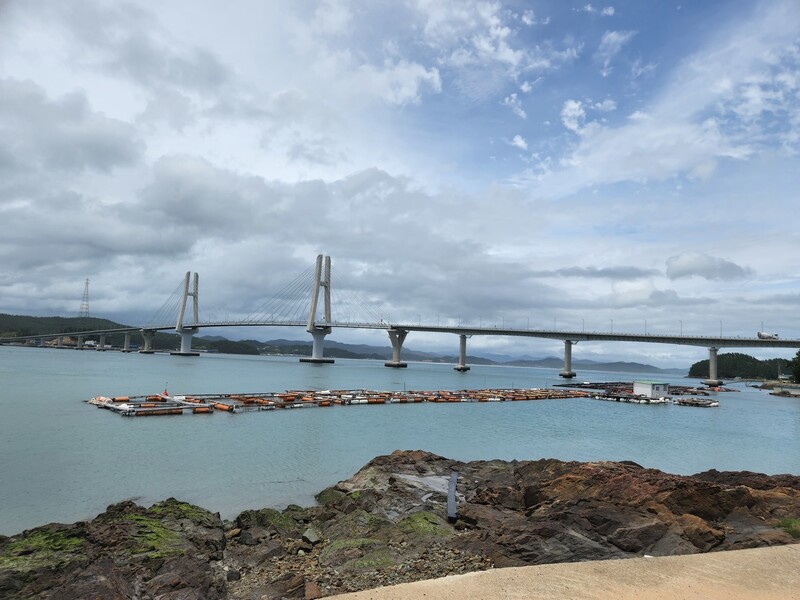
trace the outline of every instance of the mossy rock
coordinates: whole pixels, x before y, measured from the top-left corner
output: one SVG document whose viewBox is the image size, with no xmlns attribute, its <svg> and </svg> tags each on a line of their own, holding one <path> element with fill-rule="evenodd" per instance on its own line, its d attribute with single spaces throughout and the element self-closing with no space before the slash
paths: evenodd
<svg viewBox="0 0 800 600">
<path fill-rule="evenodd" d="M 365 572 L 374 571 L 390 567 L 399 564 L 401 561 L 391 552 L 387 549 L 379 549 L 371 552 L 361 558 L 351 560 L 344 564 L 339 568 L 343 571 L 358 571 Z"/>
<path fill-rule="evenodd" d="M 316 501 L 322 506 L 335 504 L 348 496 L 343 492 L 334 488 L 327 488 L 315 496 Z"/>
<path fill-rule="evenodd" d="M 296 520 L 290 515 L 284 512 L 269 508 L 264 508 L 257 510 L 247 510 L 242 512 L 236 519 L 237 527 L 244 529 L 256 526 L 265 527 L 274 527 L 283 534 L 293 531 L 297 531 L 299 526 Z"/>
<path fill-rule="evenodd" d="M 432 536 L 433 537 L 445 537 L 453 534 L 452 528 L 439 516 L 429 511 L 419 511 L 400 521 L 398 525 L 400 530 L 409 535 L 420 537 Z"/>
<path fill-rule="evenodd" d="M 323 550 L 319 560 L 321 565 L 334 567 L 341 571 L 367 571 L 376 570 L 397 564 L 401 561 L 395 554 L 390 551 L 382 541 L 372 538 L 349 538 L 345 539 L 339 539 L 328 543 Z"/>
<path fill-rule="evenodd" d="M 7 569 L 23 573 L 39 569 L 57 567 L 85 558 L 85 534 L 82 529 L 54 524 L 27 531 L 19 535 L 4 539 L 0 544 L 0 569 Z"/>
<path fill-rule="evenodd" d="M 180 555 L 186 550 L 186 545 L 181 536 L 164 525 L 160 519 L 143 514 L 129 514 L 126 518 L 134 523 L 135 529 L 131 534 L 132 542 L 130 549 L 132 554 L 145 554 L 149 559 L 167 558 Z"/>
<path fill-rule="evenodd" d="M 323 532 L 326 538 L 334 540 L 339 539 L 362 538 L 371 538 L 385 540 L 401 538 L 402 533 L 395 524 L 383 517 L 368 512 L 362 509 L 357 509 L 352 512 L 328 523 Z"/>
<path fill-rule="evenodd" d="M 173 498 L 169 499 L 156 503 L 147 510 L 148 514 L 153 514 L 161 518 L 169 518 L 177 520 L 186 519 L 198 524 L 208 526 L 219 526 L 219 518 L 214 514 L 200 507 L 184 502 L 179 501 Z"/>
</svg>

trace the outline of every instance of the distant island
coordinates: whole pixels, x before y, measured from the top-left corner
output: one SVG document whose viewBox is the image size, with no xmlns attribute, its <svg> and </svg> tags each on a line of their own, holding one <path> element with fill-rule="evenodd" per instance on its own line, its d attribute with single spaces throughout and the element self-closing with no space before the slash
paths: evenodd
<svg viewBox="0 0 800 600">
<path fill-rule="evenodd" d="M 749 379 L 779 380 L 782 376 L 791 374 L 793 361 L 787 359 L 779 358 L 760 360 L 746 354 L 733 352 L 719 355 L 717 361 L 718 376 L 724 379 L 732 379 L 736 378 Z M 709 372 L 709 361 L 707 359 L 694 363 L 690 368 L 688 377 L 706 377 Z"/>
</svg>

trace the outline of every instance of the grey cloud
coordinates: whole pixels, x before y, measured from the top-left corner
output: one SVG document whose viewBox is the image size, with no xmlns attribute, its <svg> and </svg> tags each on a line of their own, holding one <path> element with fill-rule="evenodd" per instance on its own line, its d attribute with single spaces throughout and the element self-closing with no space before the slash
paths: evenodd
<svg viewBox="0 0 800 600">
<path fill-rule="evenodd" d="M 18 162 L 28 165 L 37 164 L 48 169 L 69 170 L 93 169 L 107 171 L 115 167 L 133 164 L 139 159 L 143 146 L 130 125 L 92 111 L 85 96 L 80 93 L 70 94 L 51 101 L 35 83 L 6 79 L 0 82 L 0 155 L 11 156 Z"/>
<path fill-rule="evenodd" d="M 632 280 L 660 275 L 662 273 L 655 269 L 642 269 L 637 267 L 627 266 L 619 266 L 615 267 L 571 267 L 558 269 L 550 271 L 537 271 L 532 274 L 539 276 L 577 277 L 599 279 L 626 280 Z"/>
<path fill-rule="evenodd" d="M 339 152 L 332 151 L 331 148 L 336 146 L 334 140 L 327 138 L 312 139 L 314 140 L 299 141 L 289 146 L 286 152 L 291 161 L 303 161 L 314 164 L 325 165 L 337 164 L 346 160 L 346 156 Z"/>
<path fill-rule="evenodd" d="M 114 48 L 115 56 L 108 61 L 107 66 L 112 73 L 125 73 L 132 79 L 145 86 L 155 88 L 161 85 L 170 85 L 189 90 L 202 91 L 214 91 L 230 81 L 230 74 L 214 55 L 204 49 L 194 48 L 182 54 L 173 51 L 165 45 L 157 42 L 151 37 L 137 32 L 132 33 Z"/>
<path fill-rule="evenodd" d="M 81 45 L 91 51 L 81 56 L 82 60 L 101 65 L 112 75 L 124 75 L 143 86 L 157 90 L 164 85 L 201 92 L 213 91 L 231 80 L 230 72 L 214 55 L 202 48 L 183 48 L 173 42 L 161 28 L 154 13 L 125 3 L 105 3 L 77 1 L 65 1 L 48 8 L 54 12 L 54 16 Z"/>
<path fill-rule="evenodd" d="M 138 121 L 146 124 L 155 123 L 162 121 L 178 131 L 182 131 L 187 127 L 195 123 L 196 119 L 191 99 L 183 93 L 173 90 L 165 89 L 155 93 L 148 101 L 147 106 L 138 117 Z"/>
<path fill-rule="evenodd" d="M 698 276 L 710 280 L 732 280 L 744 278 L 751 274 L 752 270 L 721 258 L 711 256 L 697 252 L 687 252 L 669 258 L 666 263 L 666 276 L 673 280 L 684 277 Z"/>
<path fill-rule="evenodd" d="M 714 299 L 694 297 L 690 298 L 682 297 L 674 290 L 652 290 L 644 294 L 632 292 L 621 292 L 610 297 L 603 304 L 610 307 L 616 308 L 649 307 L 678 306 L 707 305 L 716 303 Z"/>
<path fill-rule="evenodd" d="M 204 159 L 186 155 L 162 157 L 153 167 L 153 181 L 140 192 L 141 204 L 132 210 L 137 214 L 144 214 L 146 220 L 200 231 L 207 235 L 237 235 L 248 234 L 270 224 L 265 218 L 268 213 L 273 212 L 279 200 L 278 195 L 257 176 L 244 176 L 216 167 Z"/>
</svg>

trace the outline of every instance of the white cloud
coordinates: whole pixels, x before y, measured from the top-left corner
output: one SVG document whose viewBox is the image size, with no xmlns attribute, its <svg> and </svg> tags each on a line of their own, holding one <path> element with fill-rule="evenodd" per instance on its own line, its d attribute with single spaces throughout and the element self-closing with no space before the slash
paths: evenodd
<svg viewBox="0 0 800 600">
<path fill-rule="evenodd" d="M 633 63 L 631 67 L 631 75 L 633 79 L 637 79 L 643 76 L 653 72 L 656 68 L 656 64 L 652 63 L 642 64 L 642 60 L 641 57 L 636 59 Z"/>
<path fill-rule="evenodd" d="M 611 99 L 607 98 L 602 101 L 594 103 L 592 104 L 592 108 L 601 112 L 610 112 L 616 110 L 617 105 L 615 101 Z"/>
<path fill-rule="evenodd" d="M 551 42 L 532 45 L 519 35 L 517 17 L 498 2 L 479 0 L 415 0 L 412 4 L 421 23 L 425 41 L 437 54 L 437 62 L 441 67 L 454 70 L 457 88 L 472 98 L 488 98 L 510 82 L 515 82 L 521 73 L 557 69 L 574 61 L 580 51 L 580 45 L 563 42 L 556 44 Z M 536 18 L 532 12 L 524 12 L 520 18 L 525 23 Z"/>
<path fill-rule="evenodd" d="M 536 23 L 536 19 L 534 11 L 529 9 L 524 11 L 520 19 L 524 24 L 530 26 Z"/>
<path fill-rule="evenodd" d="M 776 4 L 773 9 L 764 11 L 757 19 L 721 32 L 704 48 L 679 63 L 671 77 L 651 102 L 632 113 L 626 122 L 609 126 L 593 123 L 591 128 L 582 126 L 585 108 L 573 99 L 562 107 L 562 121 L 569 130 L 582 133 L 580 140 L 561 160 L 561 168 L 533 177 L 537 184 L 537 191 L 548 196 L 568 194 L 584 187 L 622 182 L 648 182 L 689 175 L 699 178 L 708 177 L 723 161 L 752 159 L 772 144 L 789 147 L 799 139 L 800 107 L 790 74 L 800 72 L 800 49 L 796 43 L 792 16 L 800 16 L 792 4 Z"/>
<path fill-rule="evenodd" d="M 599 9 L 591 4 L 587 4 L 580 8 L 572 9 L 576 12 L 583 12 L 589 14 L 599 14 L 602 16 L 612 16 L 615 14 L 615 10 L 613 6 L 609 6 Z"/>
<path fill-rule="evenodd" d="M 631 39 L 636 35 L 636 31 L 606 31 L 603 35 L 599 46 L 594 56 L 595 60 L 602 64 L 601 74 L 606 77 L 612 72 L 611 63 L 614 58 Z"/>
<path fill-rule="evenodd" d="M 319 4 L 313 16 L 311 26 L 314 31 L 324 35 L 342 35 L 350 32 L 353 18 L 353 14 L 346 2 L 342 2 L 337 0 L 322 0 Z"/>
<path fill-rule="evenodd" d="M 566 100 L 562 107 L 561 114 L 562 124 L 568 129 L 576 133 L 579 133 L 583 125 L 586 115 L 582 102 L 574 100 Z"/>
<path fill-rule="evenodd" d="M 436 68 L 427 69 L 422 65 L 405 61 L 392 62 L 388 60 L 379 68 L 369 65 L 362 66 L 354 76 L 356 89 L 369 92 L 389 103 L 400 105 L 408 103 L 417 103 L 421 101 L 422 90 L 427 89 L 436 93 L 441 92 L 442 87 L 440 75 Z"/>
<path fill-rule="evenodd" d="M 506 97 L 503 101 L 503 105 L 511 109 L 514 114 L 523 119 L 527 116 L 525 111 L 522 106 L 522 104 L 516 93 L 512 93 L 511 95 Z"/>
<path fill-rule="evenodd" d="M 510 143 L 513 146 L 518 148 L 522 150 L 528 150 L 528 145 L 525 139 L 521 135 L 517 134 L 513 138 Z"/>
</svg>

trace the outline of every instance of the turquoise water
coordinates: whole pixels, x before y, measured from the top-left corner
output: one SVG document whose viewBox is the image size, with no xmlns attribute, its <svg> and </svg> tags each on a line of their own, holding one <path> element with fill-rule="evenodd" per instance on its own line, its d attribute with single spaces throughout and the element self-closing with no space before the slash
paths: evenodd
<svg viewBox="0 0 800 600">
<path fill-rule="evenodd" d="M 138 395 L 167 390 L 176 394 L 354 388 L 390 390 L 549 386 L 560 381 L 556 370 L 476 366 L 467 374 L 456 373 L 451 366 L 411 363 L 407 369 L 387 369 L 378 361 L 337 360 L 335 365 L 312 365 L 290 358 L 205 355 L 196 358 L 34 348 L 0 347 L 0 532 L 6 535 L 51 521 L 70 522 L 93 517 L 111 503 L 130 498 L 146 504 L 171 496 L 199 504 L 228 518 L 247 508 L 312 503 L 314 493 L 353 474 L 374 456 L 398 449 L 424 449 L 457 459 L 535 459 L 545 457 L 575 460 L 629 460 L 670 472 L 688 474 L 708 469 L 800 473 L 800 399 L 777 398 L 743 385 L 739 393 L 718 394 L 722 406 L 716 409 L 620 404 L 581 399 L 505 403 L 355 406 L 253 413 L 141 418 L 124 418 L 81 402 L 95 395 Z M 579 381 L 652 379 L 686 383 L 683 378 L 583 371 Z"/>
</svg>

